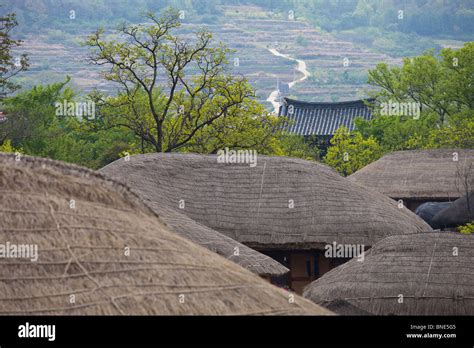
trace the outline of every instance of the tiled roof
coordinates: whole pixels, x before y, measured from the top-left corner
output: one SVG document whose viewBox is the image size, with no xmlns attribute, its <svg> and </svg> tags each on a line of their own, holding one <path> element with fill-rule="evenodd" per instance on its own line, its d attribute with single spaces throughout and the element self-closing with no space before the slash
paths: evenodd
<svg viewBox="0 0 474 348">
<path fill-rule="evenodd" d="M 365 104 L 366 100 L 360 100 L 344 102 L 330 103 L 307 102 L 284 98 L 284 102 L 280 108 L 279 115 L 288 117 L 292 121 L 288 128 L 289 132 L 301 135 L 317 135 L 332 136 L 339 127 L 344 126 L 351 130 L 355 128 L 353 120 L 359 117 L 369 120 L 373 117 L 370 108 Z"/>
</svg>

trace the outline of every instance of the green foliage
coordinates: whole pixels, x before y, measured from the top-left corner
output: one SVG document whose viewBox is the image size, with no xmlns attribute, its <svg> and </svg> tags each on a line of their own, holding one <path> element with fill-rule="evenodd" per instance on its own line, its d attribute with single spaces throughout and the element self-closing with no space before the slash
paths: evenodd
<svg viewBox="0 0 474 348">
<path fill-rule="evenodd" d="M 63 82 L 45 86 L 36 86 L 30 90 L 23 91 L 12 97 L 6 98 L 4 102 L 8 117 L 6 122 L 0 123 L 0 139 L 3 139 L 2 151 L 13 152 L 17 151 L 31 155 L 44 157 L 78 164 L 97 169 L 118 158 L 120 152 L 127 148 L 134 138 L 122 129 L 116 129 L 112 131 L 91 132 L 85 120 L 81 121 L 74 117 L 57 115 L 55 102 L 61 103 L 65 100 L 73 102 L 75 97 L 73 91 L 66 86 L 70 79 Z"/>
<path fill-rule="evenodd" d="M 385 64 L 380 64 L 373 70 L 369 71 L 369 82 L 380 89 L 374 95 L 377 101 L 374 111 L 374 119 L 370 121 L 356 120 L 356 128 L 366 137 L 373 136 L 380 144 L 384 151 L 389 151 L 420 148 L 474 148 L 474 85 L 471 80 L 474 75 L 474 43 L 467 43 L 458 50 L 447 49 L 442 50 L 439 57 L 430 52 L 424 55 L 410 59 L 405 59 L 402 67 L 389 67 Z M 382 115 L 383 109 L 376 106 L 391 103 L 417 103 L 421 110 L 419 117 L 400 115 Z"/>
<path fill-rule="evenodd" d="M 141 22 L 141 13 L 150 12 L 160 12 L 171 6 L 185 11 L 186 18 L 198 19 L 202 17 L 216 16 L 220 14 L 219 4 L 220 0 L 146 0 L 113 0 L 113 7 L 109 1 L 103 0 L 36 0 L 32 1 L 2 0 L 7 8 L 16 13 L 21 24 L 27 24 L 18 29 L 21 33 L 33 32 L 47 28 L 70 33 L 76 31 L 78 26 L 91 29 L 100 25 L 111 24 L 117 24 L 125 22 Z M 70 18 L 71 10 L 75 11 L 75 19 Z"/>
<path fill-rule="evenodd" d="M 29 65 L 27 56 L 24 54 L 17 60 L 12 57 L 12 50 L 20 45 L 22 41 L 11 38 L 11 31 L 18 25 L 15 14 L 10 13 L 6 15 L 0 15 L 0 102 L 9 94 L 19 89 L 21 87 L 12 80 L 18 73 L 27 69 Z"/>
<path fill-rule="evenodd" d="M 215 153 L 220 149 L 227 147 L 233 149 L 250 149 L 258 151 L 261 154 L 273 154 L 280 153 L 280 149 L 281 145 L 279 139 L 284 120 L 267 112 L 263 106 L 255 101 L 248 101 L 244 108 L 238 109 L 224 118 L 217 119 L 212 125 L 199 130 L 189 143 L 182 147 L 182 151 L 200 153 Z"/>
<path fill-rule="evenodd" d="M 466 225 L 460 226 L 458 228 L 459 232 L 463 234 L 469 234 L 474 233 L 474 221 L 470 222 L 472 223 L 467 223 Z"/>
<path fill-rule="evenodd" d="M 86 44 L 90 47 L 93 53 L 92 61 L 97 64 L 107 64 L 111 69 L 104 75 L 105 79 L 118 84 L 121 90 L 116 97 L 107 97 L 95 92 L 92 97 L 100 107 L 100 116 L 95 125 L 99 129 L 110 129 L 116 127 L 126 128 L 144 144 L 142 150 L 153 148 L 157 152 L 167 152 L 192 149 L 205 152 L 216 151 L 219 146 L 230 143 L 240 147 L 256 146 L 261 147 L 268 147 L 264 139 L 271 136 L 272 126 L 261 126 L 269 117 L 259 117 L 265 110 L 255 102 L 255 92 L 243 76 L 234 76 L 228 72 L 228 61 L 227 56 L 231 51 L 222 43 L 214 44 L 212 34 L 205 30 L 196 31 L 194 40 L 189 40 L 176 35 L 174 30 L 181 27 L 179 11 L 168 9 L 160 18 L 150 13 L 145 17 L 152 21 L 152 25 L 124 25 L 118 32 L 119 40 L 109 40 L 103 37 L 104 30 L 100 29 L 90 36 Z M 166 87 L 158 85 L 158 75 L 166 80 Z"/>
<path fill-rule="evenodd" d="M 107 0 L 40 0 L 30 1 L 4 0 L 6 7 L 17 14 L 20 22 L 30 24 L 20 29 L 24 31 L 33 31 L 51 27 L 62 30 L 68 30 L 77 25 L 84 26 L 97 26 L 97 23 L 104 23 L 140 20 L 139 14 L 147 11 L 158 12 L 169 6 L 184 10 L 193 19 L 205 16 L 221 14 L 221 5 L 256 5 L 272 12 L 275 18 L 284 16 L 289 10 L 293 10 L 297 18 L 305 18 L 316 26 L 328 31 L 351 31 L 358 28 L 363 35 L 365 30 L 372 29 L 386 32 L 382 35 L 369 34 L 371 41 L 385 37 L 389 34 L 395 33 L 445 37 L 462 36 L 469 40 L 474 32 L 474 9 L 463 0 L 437 1 L 423 1 L 413 0 L 400 2 L 399 0 L 343 0 L 203 0 L 114 0 L 112 7 Z M 409 35 L 403 40 L 397 38 L 395 42 L 399 48 L 407 45 L 416 48 Z M 76 12 L 76 20 L 69 20 L 69 12 L 73 8 Z M 399 18 L 399 10 L 403 10 L 403 19 Z"/>
<path fill-rule="evenodd" d="M 23 153 L 23 151 L 21 148 L 17 148 L 19 149 L 13 147 L 10 139 L 6 139 L 0 146 L 0 152 L 9 153 Z"/>
<path fill-rule="evenodd" d="M 438 127 L 430 129 L 428 134 L 424 136 L 417 134 L 412 135 L 406 142 L 406 148 L 420 148 L 424 149 L 437 148 L 459 148 L 474 149 L 474 118 L 472 116 L 460 117 L 452 117 L 447 125 L 442 127 Z"/>
<path fill-rule="evenodd" d="M 297 13 L 302 13 L 315 24 L 328 31 L 371 27 L 383 29 L 387 31 L 396 31 L 406 33 L 414 33 L 427 36 L 445 35 L 449 36 L 458 35 L 464 35 L 467 39 L 474 31 L 474 11 L 464 0 L 438 1 L 421 1 L 413 0 L 405 1 L 401 4 L 399 0 L 365 0 L 349 1 L 315 0 L 287 0 L 280 3 L 280 7 L 292 9 Z M 265 5 L 270 1 L 259 1 Z M 401 19 L 399 10 L 403 11 Z"/>
<path fill-rule="evenodd" d="M 4 100 L 5 109 L 8 116 L 7 121 L 0 126 L 0 139 L 11 139 L 14 146 L 21 145 L 28 154 L 40 154 L 42 149 L 46 148 L 51 140 L 49 130 L 55 127 L 58 121 L 55 115 L 55 110 L 54 103 L 60 100 L 73 98 L 73 91 L 64 87 L 69 81 L 69 79 L 64 82 L 45 86 L 37 86 L 29 90 L 17 94 Z"/>
<path fill-rule="evenodd" d="M 331 144 L 325 157 L 324 158 L 324 162 L 338 171 L 341 175 L 346 176 L 351 174 L 381 157 L 383 153 L 382 149 L 375 139 L 372 137 L 365 139 L 362 134 L 356 131 L 351 133 L 347 128 L 341 126 L 335 133 L 331 140 Z"/>
<path fill-rule="evenodd" d="M 434 114 L 421 115 L 418 120 L 412 117 L 398 116 L 377 116 L 373 119 L 369 121 L 359 119 L 355 120 L 356 128 L 365 138 L 372 137 L 377 141 L 385 152 L 395 151 L 407 149 L 414 149 L 423 147 L 422 144 L 415 143 L 413 139 L 420 139 L 425 142 L 433 128 L 437 118 Z"/>
<path fill-rule="evenodd" d="M 315 145 L 311 145 L 316 142 L 316 139 L 306 139 L 302 136 L 295 135 L 291 134 L 282 134 L 280 138 L 279 146 L 279 150 L 274 151 L 276 155 L 279 155 L 316 161 L 320 159 L 320 151 Z"/>
</svg>

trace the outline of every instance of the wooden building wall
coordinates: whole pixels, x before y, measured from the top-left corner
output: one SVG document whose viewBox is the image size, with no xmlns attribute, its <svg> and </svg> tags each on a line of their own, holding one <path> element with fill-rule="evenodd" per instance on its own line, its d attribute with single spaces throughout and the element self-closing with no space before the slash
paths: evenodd
<svg viewBox="0 0 474 348">
<path fill-rule="evenodd" d="M 301 295 L 304 287 L 330 270 L 349 260 L 346 258 L 325 258 L 323 250 L 286 250 L 270 251 L 258 250 L 261 252 L 273 258 L 291 270 L 288 275 L 276 278 L 272 278 L 271 282 L 275 285 L 288 288 Z"/>
</svg>

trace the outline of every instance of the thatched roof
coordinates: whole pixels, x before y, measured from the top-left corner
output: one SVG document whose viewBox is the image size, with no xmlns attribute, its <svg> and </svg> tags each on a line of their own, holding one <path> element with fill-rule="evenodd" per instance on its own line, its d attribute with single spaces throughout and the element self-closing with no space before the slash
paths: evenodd
<svg viewBox="0 0 474 348">
<path fill-rule="evenodd" d="M 458 234 L 457 232 L 438 232 L 388 237 L 375 245 L 366 253 L 364 261 L 352 260 L 332 270 L 306 287 L 303 296 L 321 305 L 339 300 L 346 301 L 355 306 L 372 314 L 383 315 L 474 315 L 474 236 Z M 404 303 L 398 303 L 402 295 Z"/>
<path fill-rule="evenodd" d="M 40 314 L 114 315 L 119 314 L 147 315 L 282 314 L 325 314 L 329 312 L 295 295 L 295 303 L 291 303 L 288 292 L 275 287 L 251 272 L 170 231 L 151 209 L 125 186 L 90 170 L 49 160 L 23 156 L 19 162 L 11 155 L 0 154 L 0 243 L 4 252 L 17 245 L 38 247 L 38 259 L 34 263 L 34 257 L 11 258 L 13 251 L 9 251 L 9 257 L 0 257 L 0 315 L 11 314 L 21 315 Z"/>
<path fill-rule="evenodd" d="M 233 164 L 217 163 L 217 156 L 189 154 L 155 154 L 133 156 L 128 161 L 121 159 L 103 168 L 102 172 L 121 179 L 148 201 L 176 210 L 201 223 L 249 246 L 263 249 L 280 248 L 319 248 L 327 243 L 356 243 L 370 245 L 387 235 L 413 233 L 421 231 L 432 231 L 430 227 L 414 214 L 404 208 L 400 210 L 393 200 L 348 181 L 326 166 L 313 162 L 283 157 L 272 157 L 258 156 L 257 166 L 252 167 L 247 164 Z"/>
<path fill-rule="evenodd" d="M 348 302 L 343 300 L 333 300 L 335 301 L 327 302 L 325 308 L 326 308 L 339 315 L 356 316 L 362 316 L 369 315 L 371 314 L 367 312 L 357 307 L 356 307 Z"/>
<path fill-rule="evenodd" d="M 149 207 L 153 209 L 172 231 L 220 255 L 261 276 L 267 276 L 274 277 L 283 275 L 289 272 L 289 269 L 270 257 L 248 247 L 225 235 L 199 223 L 180 213 L 175 210 L 162 206 L 156 201 L 146 201 Z"/>
<path fill-rule="evenodd" d="M 270 257 L 248 247 L 243 244 L 192 219 L 174 209 L 166 206 L 159 198 L 159 192 L 149 187 L 148 182 L 145 177 L 141 178 L 132 176 L 130 177 L 124 172 L 116 172 L 109 170 L 113 167 L 109 166 L 102 169 L 101 172 L 120 181 L 126 182 L 132 189 L 137 194 L 142 197 L 149 207 L 153 209 L 168 226 L 171 230 L 192 241 L 206 248 L 223 256 L 261 276 L 280 276 L 289 272 L 289 269 Z"/>
<path fill-rule="evenodd" d="M 474 150 L 466 149 L 433 149 L 429 150 L 418 150 L 393 152 L 370 164 L 348 177 L 352 181 L 366 186 L 395 199 L 450 200 L 455 200 L 463 194 L 463 190 L 461 181 L 463 176 L 469 172 L 474 162 Z M 453 161 L 453 153 L 457 153 L 457 161 Z"/>
<path fill-rule="evenodd" d="M 466 195 L 453 202 L 450 206 L 439 212 L 434 216 L 433 221 L 439 228 L 446 228 L 457 227 L 474 221 L 474 191 L 467 195 Z"/>
</svg>

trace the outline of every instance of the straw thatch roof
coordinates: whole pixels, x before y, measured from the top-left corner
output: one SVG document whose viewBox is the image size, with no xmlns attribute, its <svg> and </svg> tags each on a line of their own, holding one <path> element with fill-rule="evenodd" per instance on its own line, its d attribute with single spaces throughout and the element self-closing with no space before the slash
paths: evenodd
<svg viewBox="0 0 474 348">
<path fill-rule="evenodd" d="M 157 201 L 146 201 L 150 207 L 154 210 L 172 231 L 220 255 L 261 276 L 277 277 L 288 273 L 289 269 L 270 257 L 246 246 L 227 236 L 197 222 L 184 215 L 172 209 L 162 206 Z"/>
<path fill-rule="evenodd" d="M 134 194 L 125 186 L 90 170 L 49 160 L 23 156 L 19 162 L 11 155 L 0 154 L 0 246 L 3 254 L 0 260 L 0 315 L 10 314 L 23 315 L 35 314 L 58 315 L 68 314 L 93 315 L 132 314 L 136 315 L 227 314 L 325 314 L 329 312 L 295 295 L 295 303 L 291 303 L 289 293 L 275 287 L 251 272 L 174 233 Z M 13 248 L 23 246 L 22 258 L 13 258 Z M 38 249 L 37 260 L 33 257 L 35 244 Z"/>
<path fill-rule="evenodd" d="M 427 150 L 399 151 L 393 152 L 370 164 L 348 177 L 352 181 L 366 186 L 395 199 L 444 200 L 455 200 L 464 194 L 462 184 L 463 176 L 469 174 L 474 162 L 474 150 L 466 149 L 431 149 Z"/>
<path fill-rule="evenodd" d="M 474 191 L 467 195 L 466 195 L 453 202 L 450 206 L 436 214 L 433 219 L 433 223 L 442 228 L 446 228 L 457 227 L 468 223 L 474 221 Z"/>
<path fill-rule="evenodd" d="M 217 156 L 189 154 L 155 154 L 133 156 L 128 160 L 120 159 L 103 168 L 102 172 L 123 180 L 146 200 L 176 210 L 205 225 L 247 245 L 259 249 L 284 248 L 319 248 L 329 242 L 371 244 L 388 235 L 431 231 L 430 227 L 414 214 L 406 209 L 399 209 L 393 200 L 348 181 L 326 166 L 313 162 L 283 157 L 272 157 L 258 156 L 257 166 L 252 167 L 247 164 L 233 164 L 217 163 Z"/>
<path fill-rule="evenodd" d="M 374 245 L 365 255 L 365 260 L 361 262 L 354 259 L 332 270 L 305 288 L 304 296 L 321 305 L 339 300 L 346 301 L 355 306 L 372 314 L 383 315 L 474 315 L 474 236 L 458 234 L 456 232 L 438 232 L 388 237 Z"/>
<path fill-rule="evenodd" d="M 121 172 L 110 172 L 110 166 L 102 169 L 101 172 L 111 176 L 120 181 L 126 182 L 132 189 L 136 193 L 143 198 L 146 203 L 150 207 L 158 214 L 171 230 L 210 250 L 223 256 L 261 276 L 277 277 L 288 273 L 289 269 L 270 257 L 248 247 L 243 244 L 192 219 L 162 204 L 160 199 L 155 199 L 159 191 L 149 190 L 145 177 L 137 181 L 138 177 L 123 176 Z"/>
<path fill-rule="evenodd" d="M 325 307 L 326 308 L 339 315 L 356 316 L 362 316 L 369 315 L 371 314 L 353 305 L 346 301 L 342 300 L 333 300 L 335 301 L 328 302 Z"/>
</svg>

